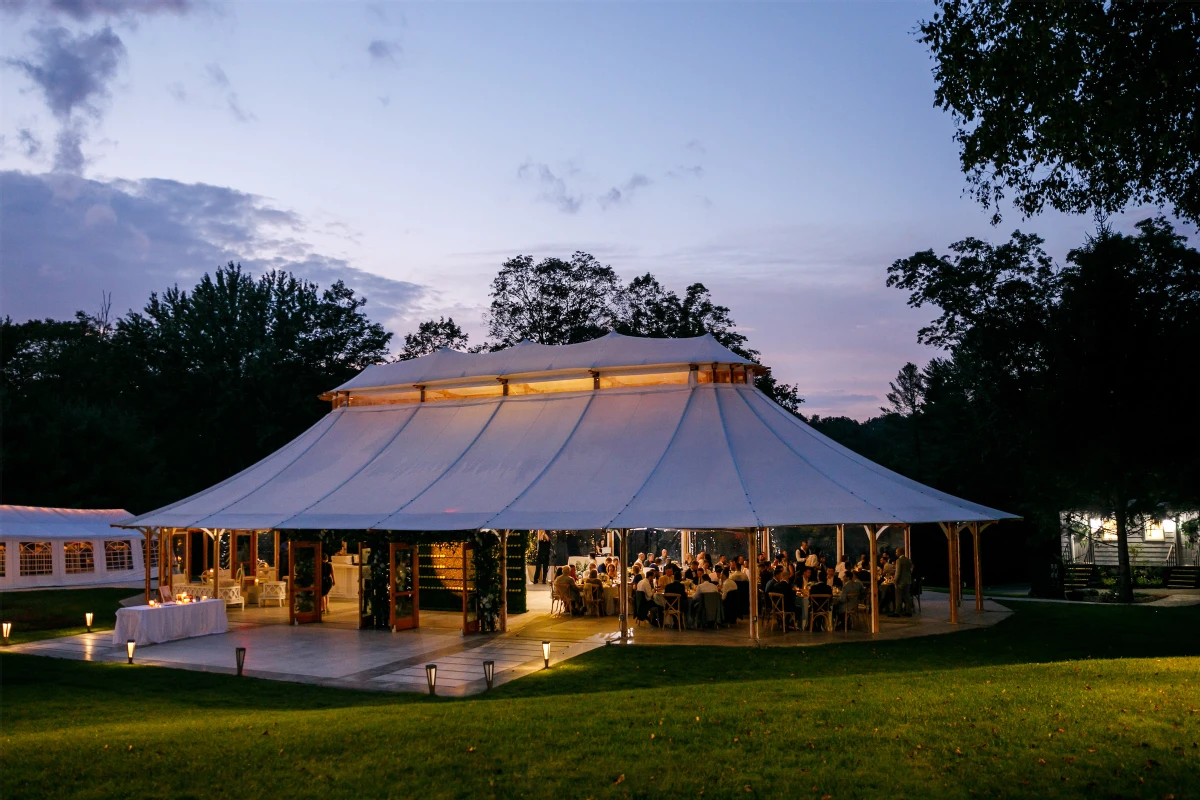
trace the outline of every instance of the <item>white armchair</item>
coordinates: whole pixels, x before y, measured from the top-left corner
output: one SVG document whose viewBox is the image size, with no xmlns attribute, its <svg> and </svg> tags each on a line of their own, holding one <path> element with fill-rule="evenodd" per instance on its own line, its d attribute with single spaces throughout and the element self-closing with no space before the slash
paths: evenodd
<svg viewBox="0 0 1200 800">
<path fill-rule="evenodd" d="M 283 581 L 265 581 L 258 584 L 258 604 L 261 608 L 266 602 L 277 602 L 279 607 L 283 607 L 287 599 L 287 583 Z"/>
<path fill-rule="evenodd" d="M 220 586 L 219 591 L 220 599 L 224 601 L 226 607 L 234 605 L 239 605 L 244 611 L 245 607 L 245 600 L 242 594 L 240 585 L 235 584 L 228 586 Z"/>
</svg>

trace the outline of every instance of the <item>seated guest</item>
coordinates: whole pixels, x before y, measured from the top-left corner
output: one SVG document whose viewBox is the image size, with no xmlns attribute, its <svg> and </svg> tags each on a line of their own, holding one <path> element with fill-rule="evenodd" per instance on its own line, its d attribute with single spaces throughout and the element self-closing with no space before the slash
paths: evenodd
<svg viewBox="0 0 1200 800">
<path fill-rule="evenodd" d="M 835 604 L 835 613 L 844 614 L 852 612 L 856 609 L 865 587 L 854 572 L 848 572 L 842 586 L 842 594 Z"/>
<path fill-rule="evenodd" d="M 749 580 L 749 577 L 740 562 L 735 562 L 728 576 L 734 581 L 745 582 Z"/>
<path fill-rule="evenodd" d="M 798 588 L 804 593 L 808 592 L 813 582 L 812 577 L 812 569 L 806 567 L 801 574 L 801 582 Z"/>
<path fill-rule="evenodd" d="M 728 596 L 729 592 L 737 589 L 737 582 L 732 577 L 728 568 L 722 568 L 720 572 L 720 578 L 719 585 L 723 598 Z"/>
<path fill-rule="evenodd" d="M 700 581 L 697 585 L 696 590 L 696 594 L 709 593 L 719 593 L 720 591 L 719 587 L 710 580 L 707 574 L 701 574 Z"/>
<path fill-rule="evenodd" d="M 680 572 L 677 566 L 673 566 L 668 569 L 666 576 L 667 581 L 662 590 L 664 594 L 679 594 L 686 597 L 687 591 L 685 584 L 680 579 Z"/>
<path fill-rule="evenodd" d="M 646 553 L 639 553 L 637 558 L 634 563 L 635 566 L 644 567 L 646 563 Z"/>
<path fill-rule="evenodd" d="M 651 568 L 640 581 L 635 584 L 635 590 L 643 593 L 647 600 L 651 600 L 654 596 L 656 592 L 656 572 Z"/>
<path fill-rule="evenodd" d="M 598 570 L 594 569 L 589 571 L 588 577 L 584 580 L 584 584 L 588 584 L 598 586 L 598 587 L 602 585 L 602 581 L 600 579 Z"/>
<path fill-rule="evenodd" d="M 573 613 L 581 607 L 581 593 L 574 579 L 566 568 L 560 568 L 559 574 L 555 579 L 553 585 L 555 590 L 561 596 L 570 597 L 572 609 Z"/>
<path fill-rule="evenodd" d="M 837 576 L 835 569 L 831 568 L 827 568 L 826 573 L 826 583 L 833 588 L 838 589 L 842 589 L 842 581 Z"/>
<path fill-rule="evenodd" d="M 832 596 L 833 592 L 833 587 L 828 583 L 824 581 L 816 581 L 809 585 L 809 596 L 826 595 Z"/>
</svg>

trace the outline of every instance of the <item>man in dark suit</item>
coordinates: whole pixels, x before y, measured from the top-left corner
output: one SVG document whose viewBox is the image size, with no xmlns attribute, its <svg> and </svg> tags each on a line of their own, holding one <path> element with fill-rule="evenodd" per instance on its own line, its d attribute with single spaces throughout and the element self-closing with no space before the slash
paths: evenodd
<svg viewBox="0 0 1200 800">
<path fill-rule="evenodd" d="M 544 531 L 539 531 L 536 548 L 536 557 L 535 561 L 536 565 L 533 583 L 546 583 L 548 579 L 548 573 L 550 564 L 551 552 L 551 543 L 548 534 Z"/>
<path fill-rule="evenodd" d="M 912 600 L 911 589 L 913 565 L 903 548 L 898 548 L 897 557 L 894 568 L 895 572 L 896 612 L 892 615 L 912 616 Z"/>
</svg>

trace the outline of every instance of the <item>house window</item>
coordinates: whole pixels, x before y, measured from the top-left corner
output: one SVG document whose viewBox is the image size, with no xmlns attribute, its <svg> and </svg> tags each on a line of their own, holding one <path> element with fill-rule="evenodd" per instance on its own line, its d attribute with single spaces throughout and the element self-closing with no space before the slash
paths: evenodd
<svg viewBox="0 0 1200 800">
<path fill-rule="evenodd" d="M 76 541 L 64 543 L 65 570 L 67 574 L 91 573 L 95 571 L 93 544 L 89 541 Z"/>
<path fill-rule="evenodd" d="M 0 541 L 0 578 L 6 577 L 6 556 L 7 554 L 6 543 Z"/>
<path fill-rule="evenodd" d="M 129 541 L 125 540 L 105 541 L 105 562 L 107 571 L 120 571 L 133 569 L 132 549 Z"/>
<path fill-rule="evenodd" d="M 1115 541 L 1117 538 L 1117 529 L 1115 519 L 1104 519 L 1101 526 L 1102 540 L 1109 541 Z"/>
<path fill-rule="evenodd" d="M 20 554 L 20 576 L 28 576 L 49 575 L 53 574 L 51 542 L 20 542 L 19 546 Z"/>
<path fill-rule="evenodd" d="M 1162 522 L 1155 520 L 1148 520 L 1145 522 L 1144 535 L 1144 541 L 1164 541 L 1164 530 Z"/>
</svg>

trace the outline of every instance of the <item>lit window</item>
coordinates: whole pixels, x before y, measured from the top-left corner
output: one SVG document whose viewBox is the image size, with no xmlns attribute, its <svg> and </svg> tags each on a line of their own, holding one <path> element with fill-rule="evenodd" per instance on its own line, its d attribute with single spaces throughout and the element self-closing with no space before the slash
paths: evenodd
<svg viewBox="0 0 1200 800">
<path fill-rule="evenodd" d="M 1176 523 L 1174 519 L 1163 520 L 1162 527 L 1164 533 L 1174 535 L 1176 532 Z"/>
<path fill-rule="evenodd" d="M 77 541 L 64 543 L 65 572 L 69 574 L 91 573 L 95 571 L 93 544 L 89 541 Z"/>
<path fill-rule="evenodd" d="M 1145 524 L 1144 537 L 1145 541 L 1160 541 L 1164 540 L 1164 527 L 1162 523 L 1156 520 L 1147 520 Z"/>
<path fill-rule="evenodd" d="M 1117 540 L 1117 529 L 1115 519 L 1104 519 L 1101 528 L 1103 540 Z"/>
<path fill-rule="evenodd" d="M 20 542 L 19 546 L 20 554 L 20 576 L 28 576 L 49 575 L 53 574 L 51 542 Z"/>
<path fill-rule="evenodd" d="M 105 562 L 107 571 L 121 571 L 133 569 L 132 549 L 129 541 L 125 540 L 105 541 Z"/>
</svg>

